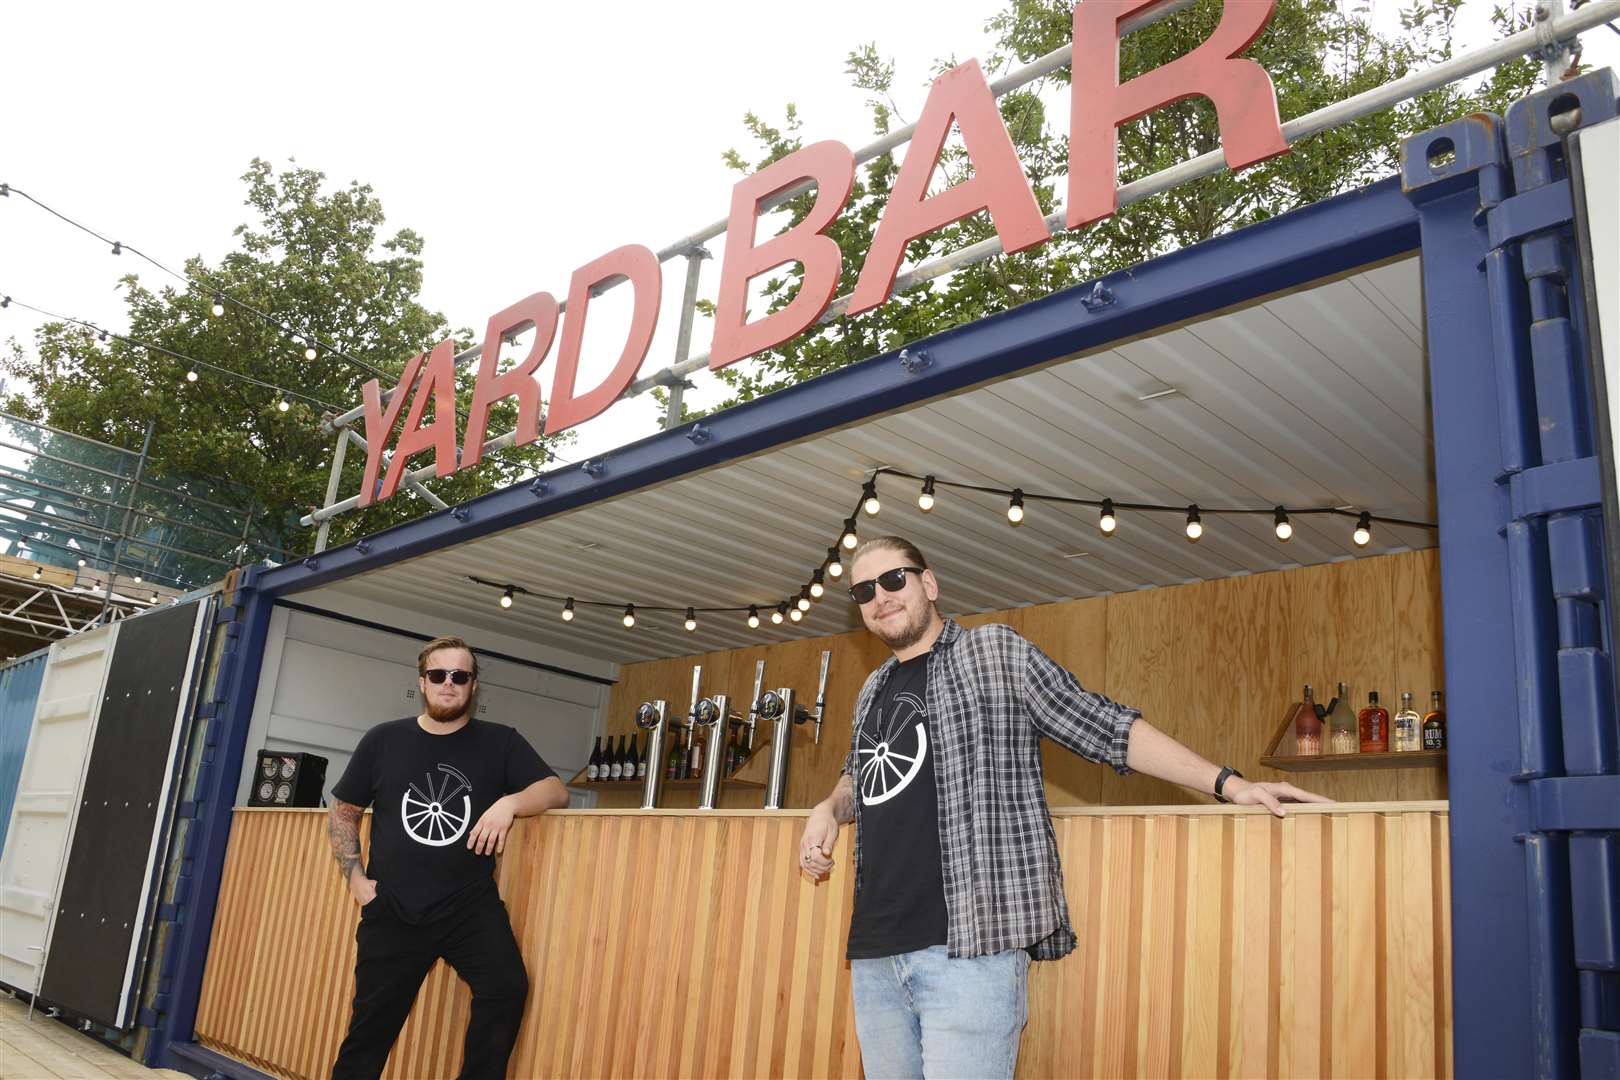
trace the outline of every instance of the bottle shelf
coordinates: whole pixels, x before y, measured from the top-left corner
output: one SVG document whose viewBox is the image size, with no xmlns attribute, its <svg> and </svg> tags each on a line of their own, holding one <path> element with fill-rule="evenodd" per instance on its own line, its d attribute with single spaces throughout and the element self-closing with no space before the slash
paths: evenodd
<svg viewBox="0 0 1620 1080">
<path fill-rule="evenodd" d="M 1264 755 L 1259 758 L 1260 765 L 1286 771 L 1309 772 L 1323 771 L 1445 767 L 1446 750 L 1421 750 L 1405 752 L 1394 751 L 1312 756 L 1284 755 Z"/>
<path fill-rule="evenodd" d="M 644 782 L 640 779 L 629 781 L 594 781 L 586 780 L 582 772 L 568 784 L 586 790 L 613 791 L 640 791 Z M 721 788 L 741 788 L 764 789 L 766 784 L 756 781 L 741 779 L 733 775 L 722 779 Z M 665 790 L 698 789 L 703 784 L 701 779 L 670 780 L 666 778 L 661 786 Z"/>
</svg>

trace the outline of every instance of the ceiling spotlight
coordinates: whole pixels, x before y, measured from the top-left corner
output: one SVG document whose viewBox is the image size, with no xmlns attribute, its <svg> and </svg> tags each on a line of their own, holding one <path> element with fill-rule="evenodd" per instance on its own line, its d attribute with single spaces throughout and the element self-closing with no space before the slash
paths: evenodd
<svg viewBox="0 0 1620 1080">
<path fill-rule="evenodd" d="M 925 513 L 931 511 L 935 504 L 935 478 L 931 476 L 926 476 L 917 500 L 918 508 Z"/>
<path fill-rule="evenodd" d="M 288 412 L 290 408 L 290 404 L 286 398 L 282 397 L 277 404 L 277 408 L 279 412 L 284 413 Z"/>
<path fill-rule="evenodd" d="M 1189 540 L 1195 542 L 1201 539 L 1204 531 L 1199 510 L 1196 504 L 1188 506 L 1185 530 Z"/>
<path fill-rule="evenodd" d="M 797 598 L 796 603 L 797 610 L 801 612 L 808 611 L 812 602 L 809 593 L 808 587 L 804 587 L 801 591 Z"/>
<path fill-rule="evenodd" d="M 828 548 L 828 556 L 826 564 L 826 575 L 835 579 L 841 577 L 843 570 L 840 554 L 836 546 Z"/>
<path fill-rule="evenodd" d="M 499 603 L 501 608 L 506 609 L 511 608 L 514 598 L 514 587 L 508 585 L 500 597 Z"/>
<path fill-rule="evenodd" d="M 770 618 L 773 624 L 780 625 L 783 621 L 788 608 L 787 602 L 783 600 L 771 614 Z"/>
<path fill-rule="evenodd" d="M 1105 498 L 1102 502 L 1101 511 L 1099 519 L 1099 529 L 1104 536 L 1112 536 L 1117 528 L 1117 518 L 1115 514 L 1114 506 L 1111 499 Z"/>
<path fill-rule="evenodd" d="M 1015 489 L 1012 494 L 1007 511 L 1007 517 L 1010 523 L 1016 526 L 1020 524 L 1024 519 L 1025 514 L 1024 510 L 1023 493 L 1021 489 Z"/>
<path fill-rule="evenodd" d="M 693 607 L 687 607 L 685 616 L 684 627 L 688 632 L 695 631 L 697 627 L 697 623 Z"/>
<path fill-rule="evenodd" d="M 789 611 L 789 617 L 795 622 L 801 621 L 803 617 L 803 612 L 799 608 L 795 607 Z"/>
<path fill-rule="evenodd" d="M 1275 508 L 1274 519 L 1275 532 L 1279 541 L 1287 542 L 1292 536 L 1294 531 L 1284 507 L 1279 506 Z"/>
<path fill-rule="evenodd" d="M 809 587 L 810 596 L 814 599 L 818 601 L 825 595 L 824 577 L 824 573 L 823 569 L 818 567 L 814 572 Z"/>
<path fill-rule="evenodd" d="M 210 310 L 213 317 L 218 317 L 223 316 L 225 310 L 222 292 L 213 292 L 212 303 Z"/>
<path fill-rule="evenodd" d="M 750 628 L 758 628 L 760 621 L 758 613 L 757 605 L 750 605 L 748 612 L 747 623 Z"/>
<path fill-rule="evenodd" d="M 572 621 L 575 615 L 574 598 L 570 597 L 565 600 L 561 615 L 562 620 L 566 622 Z"/>
<path fill-rule="evenodd" d="M 194 368 L 188 370 L 185 377 L 188 383 L 195 383 L 199 377 L 199 373 Z"/>
<path fill-rule="evenodd" d="M 1371 517 L 1370 512 L 1364 511 L 1359 515 L 1357 524 L 1353 534 L 1354 543 L 1358 546 L 1367 546 L 1371 539 Z"/>
<path fill-rule="evenodd" d="M 874 516 L 881 511 L 881 504 L 876 493 L 875 478 L 867 480 L 862 489 L 863 508 L 866 514 Z"/>
<path fill-rule="evenodd" d="M 635 624 L 634 604 L 627 604 L 622 619 L 623 625 L 627 628 L 632 628 Z"/>
<path fill-rule="evenodd" d="M 855 517 L 849 517 L 844 520 L 844 530 L 840 541 L 843 547 L 853 551 L 858 545 L 858 538 Z"/>
</svg>

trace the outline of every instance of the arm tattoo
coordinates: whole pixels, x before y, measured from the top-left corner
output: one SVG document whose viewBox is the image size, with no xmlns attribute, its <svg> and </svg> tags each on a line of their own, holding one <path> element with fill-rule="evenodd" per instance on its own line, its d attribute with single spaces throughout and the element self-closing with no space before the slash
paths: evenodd
<svg viewBox="0 0 1620 1080">
<path fill-rule="evenodd" d="M 841 824 L 848 824 L 854 820 L 854 798 L 852 777 L 846 773 L 841 776 L 829 800 L 834 817 Z"/>
<path fill-rule="evenodd" d="M 362 808 L 333 798 L 328 815 L 327 831 L 332 851 L 337 862 L 345 885 L 350 881 L 353 872 L 360 864 L 359 827 Z"/>
</svg>

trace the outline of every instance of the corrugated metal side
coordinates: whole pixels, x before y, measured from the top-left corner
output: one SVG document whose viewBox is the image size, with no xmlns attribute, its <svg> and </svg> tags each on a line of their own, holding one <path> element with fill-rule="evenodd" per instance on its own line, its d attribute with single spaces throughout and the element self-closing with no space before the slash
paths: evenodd
<svg viewBox="0 0 1620 1080">
<path fill-rule="evenodd" d="M 41 650 L 0 670 L 0 851 L 3 851 L 24 758 L 49 650 Z"/>
</svg>

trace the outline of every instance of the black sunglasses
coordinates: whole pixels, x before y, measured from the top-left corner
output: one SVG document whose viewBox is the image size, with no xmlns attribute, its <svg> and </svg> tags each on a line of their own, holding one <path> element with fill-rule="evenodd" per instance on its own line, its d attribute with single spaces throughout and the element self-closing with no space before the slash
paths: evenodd
<svg viewBox="0 0 1620 1080">
<path fill-rule="evenodd" d="M 472 680 L 473 674 L 467 670 L 455 669 L 431 668 L 425 671 L 424 675 L 431 684 L 438 685 L 443 684 L 447 676 L 454 685 L 459 686 L 465 685 Z"/>
<path fill-rule="evenodd" d="M 898 592 L 905 588 L 907 572 L 921 574 L 925 569 L 915 566 L 903 566 L 886 571 L 875 578 L 851 584 L 847 591 L 853 601 L 863 606 L 874 598 L 877 586 L 881 585 L 885 592 Z"/>
</svg>

